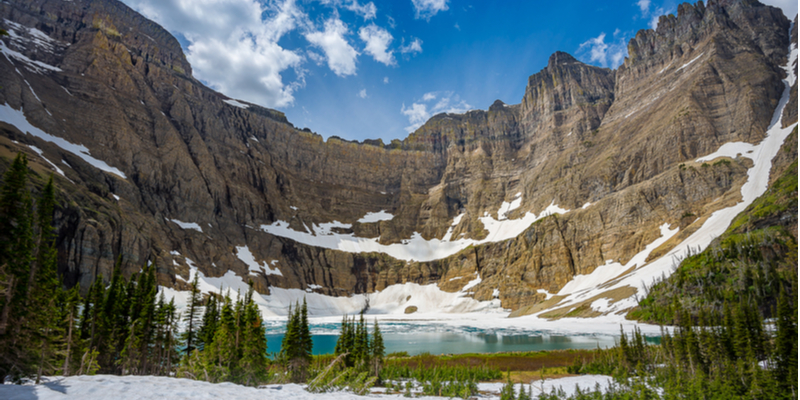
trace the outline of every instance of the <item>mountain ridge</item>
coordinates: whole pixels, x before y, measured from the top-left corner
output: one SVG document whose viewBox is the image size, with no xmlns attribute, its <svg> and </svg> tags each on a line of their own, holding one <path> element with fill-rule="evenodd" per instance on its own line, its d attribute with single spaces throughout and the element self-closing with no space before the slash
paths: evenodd
<svg viewBox="0 0 800 400">
<path fill-rule="evenodd" d="M 746 177 L 746 159 L 704 168 L 691 161 L 733 140 L 759 141 L 763 136 L 782 88 L 780 64 L 788 47 L 788 21 L 775 9 L 736 0 L 680 5 L 677 17 L 663 17 L 656 31 L 643 30 L 631 41 L 630 58 L 616 71 L 582 64 L 566 53 L 554 53 L 544 70 L 531 76 L 521 104 L 508 106 L 496 102 L 487 110 L 435 116 L 401 142 L 353 142 L 295 129 L 280 112 L 231 100 L 195 81 L 181 51 L 148 51 L 150 42 L 138 26 L 169 34 L 138 16 L 136 26 L 121 23 L 131 10 L 115 2 L 78 1 L 73 4 L 41 0 L 2 3 L 0 13 L 61 39 L 71 37 L 62 55 L 41 56 L 60 70 L 41 75 L 25 68 L 25 62 L 0 59 L 4 71 L 24 70 L 2 78 L 2 101 L 48 132 L 62 131 L 102 160 L 113 160 L 128 178 L 119 180 L 85 166 L 72 154 L 3 127 L 3 137 L 37 145 L 52 159 L 61 158 L 69 165 L 64 174 L 81 188 L 67 191 L 58 217 L 60 268 L 69 283 L 89 284 L 99 273 L 107 278 L 119 256 L 128 275 L 148 261 L 158 263 L 160 284 L 181 289 L 194 269 L 211 278 L 232 272 L 253 282 L 260 293 L 269 294 L 271 287 L 294 288 L 338 296 L 377 291 L 401 282 L 436 283 L 445 291 L 458 291 L 477 272 L 482 279 L 471 296 L 477 300 L 500 299 L 503 307 L 516 310 L 537 304 L 577 275 L 589 273 L 608 259 L 627 260 L 660 235 L 659 226 L 667 219 L 686 236 L 696 222 L 684 214 L 704 215 L 736 200 L 736 189 Z M 299 243 L 259 228 L 284 223 L 288 229 L 315 237 L 350 234 L 354 238 L 376 238 L 380 246 L 401 246 L 417 234 L 428 243 L 442 239 L 483 241 L 495 234 L 486 224 L 506 226 L 530 213 L 540 216 L 551 205 L 573 210 L 562 217 L 539 218 L 517 238 L 475 246 L 434 261 L 408 262 L 373 253 L 351 253 Z M 367 214 L 387 211 L 392 219 L 358 223 Z M 262 265 L 255 268 L 242 260 L 240 248 L 247 248 Z M 57 119 L 81 112 L 90 118 L 58 124 Z M 80 26 L 71 36 L 48 25 Z M 32 57 L 44 51 L 23 46 L 16 49 Z M 339 221 L 329 232 L 317 232 L 322 224 Z M 24 148 L 4 139 L 6 150 Z"/>
</svg>

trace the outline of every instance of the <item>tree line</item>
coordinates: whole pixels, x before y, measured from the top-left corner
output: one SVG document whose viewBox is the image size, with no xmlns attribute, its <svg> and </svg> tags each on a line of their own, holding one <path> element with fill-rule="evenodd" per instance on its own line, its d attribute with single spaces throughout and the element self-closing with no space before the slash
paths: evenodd
<svg viewBox="0 0 800 400">
<path fill-rule="evenodd" d="M 67 290 L 58 275 L 53 217 L 56 206 L 56 194 L 52 175 L 39 190 L 40 194 L 35 200 L 30 191 L 38 184 L 37 176 L 29 177 L 26 154 L 19 153 L 4 176 L 0 196 L 0 375 L 15 382 L 33 377 L 37 383 L 43 375 L 105 374 L 178 376 L 215 382 L 225 381 L 249 385 L 275 381 L 303 382 L 317 376 L 322 368 L 312 368 L 312 341 L 308 323 L 308 310 L 305 300 L 290 310 L 282 348 L 273 361 L 268 358 L 266 335 L 261 314 L 255 302 L 252 284 L 246 293 L 204 294 L 199 290 L 198 275 L 194 274 L 182 314 L 174 298 L 167 301 L 156 282 L 156 265 L 149 264 L 127 279 L 121 272 L 121 258 L 117 261 L 109 282 L 98 275 L 83 297 L 77 285 Z M 337 351 L 347 353 L 346 369 L 358 365 L 359 371 L 369 369 L 377 377 L 383 357 L 382 337 L 376 323 L 371 340 L 366 333 L 362 315 L 361 323 L 345 323 Z"/>
</svg>

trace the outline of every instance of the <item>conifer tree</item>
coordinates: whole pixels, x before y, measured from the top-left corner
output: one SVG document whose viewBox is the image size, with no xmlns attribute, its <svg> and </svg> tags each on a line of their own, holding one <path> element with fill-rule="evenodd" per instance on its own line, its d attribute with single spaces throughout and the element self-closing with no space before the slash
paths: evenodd
<svg viewBox="0 0 800 400">
<path fill-rule="evenodd" d="M 797 354 L 796 345 L 798 338 L 797 334 L 796 315 L 794 318 L 787 297 L 783 291 L 781 291 L 778 302 L 777 317 L 776 323 L 777 327 L 775 342 L 774 356 L 775 362 L 775 378 L 779 385 L 785 390 L 790 391 L 793 385 L 796 393 L 797 388 Z M 790 375 L 794 366 L 794 376 Z"/>
<path fill-rule="evenodd" d="M 242 355 L 239 364 L 243 379 L 242 383 L 249 385 L 257 383 L 263 379 L 266 370 L 267 360 L 266 356 L 267 346 L 264 328 L 259 310 L 252 297 L 254 289 L 251 285 L 245 301 L 244 314 L 242 318 L 241 330 L 243 335 L 241 350 Z"/>
<path fill-rule="evenodd" d="M 376 319 L 374 322 L 373 329 L 370 352 L 371 359 L 371 363 L 373 367 L 373 376 L 378 377 L 380 376 L 385 351 L 385 347 L 380 329 Z"/>
<path fill-rule="evenodd" d="M 201 323 L 196 339 L 196 349 L 204 350 L 206 346 L 212 342 L 219 319 L 219 310 L 217 304 L 216 295 L 215 297 L 212 293 L 207 300 Z"/>
<path fill-rule="evenodd" d="M 200 318 L 200 312 L 201 298 L 198 280 L 198 274 L 195 274 L 190 287 L 190 295 L 186 311 L 184 318 L 187 328 L 183 336 L 186 346 L 186 353 L 190 355 L 196 346 L 195 339 L 197 335 L 198 325 Z"/>
<path fill-rule="evenodd" d="M 0 351 L 9 358 L 21 357 L 20 350 L 12 347 L 14 333 L 8 333 L 9 329 L 21 327 L 21 320 L 26 314 L 25 304 L 30 273 L 30 265 L 33 260 L 34 243 L 32 226 L 33 222 L 31 197 L 27 190 L 27 159 L 24 153 L 19 153 L 5 175 L 0 197 L 0 287 L 5 295 L 0 297 Z M 0 373 L 9 372 L 4 365 L 0 365 Z"/>
</svg>

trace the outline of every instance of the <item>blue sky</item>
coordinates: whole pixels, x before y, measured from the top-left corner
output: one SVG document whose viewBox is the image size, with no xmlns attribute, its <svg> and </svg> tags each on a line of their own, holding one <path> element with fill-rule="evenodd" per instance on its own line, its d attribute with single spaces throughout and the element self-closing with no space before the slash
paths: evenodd
<svg viewBox="0 0 800 400">
<path fill-rule="evenodd" d="M 283 111 L 297 128 L 307 127 L 325 137 L 337 136 L 349 139 L 402 139 L 436 113 L 488 108 L 497 98 L 509 104 L 520 103 L 529 76 L 544 68 L 551 53 L 559 50 L 568 52 L 584 62 L 610 68 L 618 67 L 626 55 L 626 43 L 639 30 L 653 27 L 659 15 L 676 12 L 678 0 L 581 1 L 541 1 L 371 0 L 123 0 L 126 4 L 162 25 L 179 39 L 193 68 L 195 78 L 231 97 Z M 797 0 L 768 0 L 793 18 L 797 11 Z"/>
</svg>

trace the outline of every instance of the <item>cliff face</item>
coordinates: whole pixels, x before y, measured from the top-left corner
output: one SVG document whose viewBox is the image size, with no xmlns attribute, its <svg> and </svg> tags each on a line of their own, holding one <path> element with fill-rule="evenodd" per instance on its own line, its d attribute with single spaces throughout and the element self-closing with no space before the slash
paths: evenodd
<svg viewBox="0 0 800 400">
<path fill-rule="evenodd" d="M 629 44 L 629 59 L 616 71 L 586 65 L 561 52 L 552 55 L 546 68 L 531 76 L 520 105 L 494 104 L 486 111 L 437 115 L 399 144 L 355 143 L 296 130 L 280 112 L 253 105 L 239 105 L 195 80 L 177 41 L 164 30 L 116 1 L 80 1 L 20 0 L 0 3 L 1 25 L 9 31 L 0 60 L 0 102 L 44 132 L 87 147 L 85 154 L 21 132 L 18 124 L 0 122 L 3 168 L 14 151 L 27 151 L 35 161 L 32 168 L 41 176 L 53 170 L 49 161 L 60 167 L 59 266 L 70 282 L 89 283 L 99 274 L 108 277 L 118 257 L 126 274 L 135 273 L 144 262 L 157 262 L 160 284 L 183 289 L 191 267 L 212 278 L 232 271 L 267 295 L 270 287 L 301 288 L 338 296 L 375 291 L 401 282 L 438 283 L 443 290 L 458 291 L 478 272 L 483 281 L 474 288 L 475 299 L 491 299 L 498 288 L 503 306 L 514 310 L 537 305 L 545 297 L 540 288 L 555 294 L 577 274 L 587 274 L 607 260 L 627 260 L 656 238 L 663 223 L 681 228 L 679 236 L 687 236 L 716 209 L 738 201 L 749 163 L 745 158 L 703 167 L 693 161 L 731 141 L 760 142 L 784 87 L 781 81 L 789 43 L 789 23 L 778 10 L 748 1 L 735 0 L 681 5 L 677 16 L 662 17 L 658 29 L 641 31 Z M 429 243 L 465 240 L 464 245 L 424 263 L 373 252 L 346 252 L 296 237 L 304 234 L 317 240 L 340 237 L 377 238 L 370 249 L 413 247 L 416 233 Z M 528 212 L 539 215 L 551 204 L 573 211 L 539 220 L 508 240 L 497 240 L 491 224 L 522 219 Z M 84 157 L 89 154 L 120 173 L 103 172 Z M 264 268 L 256 272 L 244 262 L 245 248 Z M 384 210 L 391 218 L 361 219 Z M 796 114 L 785 116 L 787 125 L 796 121 Z"/>
</svg>

